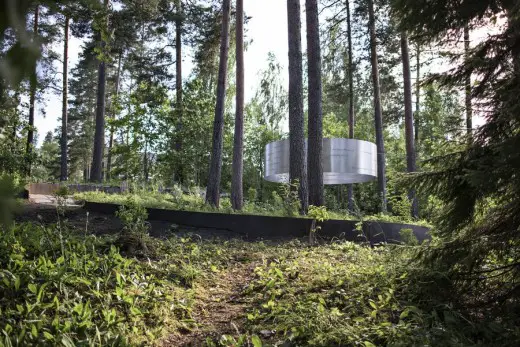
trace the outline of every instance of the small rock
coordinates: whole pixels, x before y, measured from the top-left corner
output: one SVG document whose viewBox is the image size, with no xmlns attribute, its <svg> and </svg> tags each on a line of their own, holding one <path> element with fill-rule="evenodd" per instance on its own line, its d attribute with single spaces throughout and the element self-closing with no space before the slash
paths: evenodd
<svg viewBox="0 0 520 347">
<path fill-rule="evenodd" d="M 262 330 L 258 333 L 263 336 L 261 337 L 267 338 L 272 337 L 270 336 L 274 335 L 274 331 L 270 330 Z"/>
</svg>

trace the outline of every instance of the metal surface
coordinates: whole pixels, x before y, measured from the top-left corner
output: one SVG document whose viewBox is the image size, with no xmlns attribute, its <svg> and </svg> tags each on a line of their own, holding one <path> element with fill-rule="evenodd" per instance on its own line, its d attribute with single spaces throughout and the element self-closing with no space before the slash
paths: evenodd
<svg viewBox="0 0 520 347">
<path fill-rule="evenodd" d="M 339 138 L 323 139 L 323 156 L 322 161 L 324 176 L 324 184 L 328 185 L 358 183 L 368 182 L 377 179 L 377 149 L 376 145 L 370 142 L 359 140 Z M 265 170 L 264 179 L 271 182 L 280 183 L 287 183 L 289 180 L 289 139 L 266 144 L 265 153 Z M 308 168 L 309 171 L 314 168 Z"/>
</svg>

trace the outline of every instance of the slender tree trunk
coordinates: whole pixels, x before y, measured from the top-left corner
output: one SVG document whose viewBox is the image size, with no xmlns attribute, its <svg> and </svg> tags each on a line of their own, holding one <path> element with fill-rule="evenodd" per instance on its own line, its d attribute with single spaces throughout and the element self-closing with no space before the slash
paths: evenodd
<svg viewBox="0 0 520 347">
<path fill-rule="evenodd" d="M 467 75 L 465 79 L 465 97 L 466 119 L 466 128 L 468 136 L 471 140 L 473 127 L 472 120 L 472 99 L 471 95 L 472 91 L 471 82 L 471 75 Z M 464 43 L 465 59 L 467 60 L 469 59 L 470 41 L 470 35 L 468 26 L 464 26 Z"/>
<path fill-rule="evenodd" d="M 369 21 L 371 56 L 374 102 L 375 126 L 377 151 L 378 177 L 378 186 L 381 202 L 381 212 L 387 212 L 386 184 L 386 176 L 384 138 L 382 118 L 382 112 L 380 92 L 379 70 L 378 63 L 377 48 L 374 7 L 373 0 L 368 0 Z"/>
<path fill-rule="evenodd" d="M 260 169 L 260 184 L 258 197 L 258 201 L 262 202 L 263 200 L 264 176 L 264 160 L 263 162 L 264 154 L 264 149 L 260 149 L 259 157 Z"/>
<path fill-rule="evenodd" d="M 60 181 L 68 181 L 68 153 L 67 149 L 68 143 L 67 137 L 68 123 L 68 53 L 69 31 L 70 18 L 67 16 L 65 17 L 64 38 L 63 72 L 62 111 L 62 118 L 61 141 L 61 172 Z"/>
<path fill-rule="evenodd" d="M 289 174 L 291 182 L 299 181 L 299 196 L 303 215 L 308 212 L 308 189 L 306 151 L 305 146 L 305 133 L 303 95 L 303 70 L 302 55 L 301 32 L 301 9 L 299 0 L 287 0 L 288 27 L 289 67 L 289 130 L 290 152 L 290 163 Z"/>
<path fill-rule="evenodd" d="M 148 143 L 145 141 L 144 155 L 143 160 L 143 167 L 145 183 L 147 183 L 149 178 L 149 172 L 148 149 Z"/>
<path fill-rule="evenodd" d="M 97 100 L 95 134 L 92 165 L 90 176 L 90 180 L 93 182 L 102 182 L 103 177 L 102 173 L 103 169 L 103 162 L 105 139 L 105 105 L 106 83 L 106 65 L 104 61 L 100 61 L 98 69 L 98 81 Z M 109 0 L 104 0 L 105 9 L 108 9 Z M 102 36 L 100 32 L 99 37 L 100 41 L 102 40 Z M 105 43 L 101 42 L 101 46 L 104 47 Z"/>
<path fill-rule="evenodd" d="M 36 100 L 37 82 L 37 69 L 35 65 L 33 73 L 30 80 L 29 113 L 28 134 L 27 139 L 26 150 L 27 160 L 26 175 L 30 176 L 31 172 L 32 160 L 32 155 L 34 143 L 34 129 L 35 107 Z M 36 40 L 38 35 L 39 15 L 39 6 L 36 6 L 34 14 L 33 39 L 33 43 L 36 44 Z"/>
<path fill-rule="evenodd" d="M 347 20 L 348 51 L 349 57 L 348 66 L 349 74 L 349 107 L 348 114 L 349 136 L 350 140 L 354 138 L 355 119 L 355 108 L 354 101 L 355 103 L 354 90 L 354 76 L 353 55 L 352 38 L 351 17 L 350 0 L 346 0 Z M 348 210 L 353 213 L 354 210 L 354 184 L 349 184 L 347 189 L 348 203 Z"/>
<path fill-rule="evenodd" d="M 236 5 L 236 104 L 235 127 L 233 152 L 232 175 L 231 200 L 232 206 L 234 210 L 241 210 L 243 206 L 243 155 L 244 111 L 244 44 L 243 39 L 244 27 L 244 15 L 243 0 L 237 0 Z"/>
<path fill-rule="evenodd" d="M 176 0 L 176 10 L 178 17 L 176 21 L 176 40 L 175 44 L 176 48 L 176 94 L 177 124 L 176 130 L 177 132 L 175 147 L 178 152 L 182 150 L 183 139 L 181 134 L 183 125 L 183 96 L 182 73 L 182 17 L 181 19 L 182 11 L 182 7 L 181 0 Z M 183 179 L 183 169 L 180 165 L 177 171 L 178 180 L 182 183 Z"/>
<path fill-rule="evenodd" d="M 110 126 L 110 132 L 108 152 L 107 156 L 106 177 L 107 182 L 111 179 L 112 161 L 112 153 L 114 142 L 114 128 Z M 118 63 L 115 85 L 115 98 L 118 99 L 119 93 L 120 83 L 120 79 L 122 64 L 122 57 L 123 53 L 122 48 L 119 52 Z M 115 119 L 116 113 L 113 107 L 110 113 L 112 119 Z"/>
<path fill-rule="evenodd" d="M 421 73 L 420 66 L 421 68 L 420 53 L 420 47 L 418 43 L 416 46 L 417 55 L 416 56 L 416 108 L 414 117 L 415 125 L 415 137 L 416 151 L 418 150 L 419 138 L 419 126 L 420 106 L 420 97 L 421 87 L 420 83 L 421 77 Z"/>
<path fill-rule="evenodd" d="M 410 64 L 409 47 L 407 35 L 403 32 L 401 34 L 401 46 L 403 71 L 405 111 L 405 124 L 407 163 L 407 172 L 416 172 L 416 157 L 414 137 L 413 105 L 412 98 L 412 94 L 411 71 Z M 411 215 L 414 219 L 418 217 L 418 205 L 416 197 L 415 190 L 412 188 L 409 192 L 409 198 L 412 202 L 411 211 Z"/>
<path fill-rule="evenodd" d="M 324 202 L 323 170 L 322 161 L 323 137 L 322 130 L 322 100 L 321 65 L 321 55 L 319 31 L 318 5 L 316 0 L 306 0 L 307 47 L 308 61 L 308 158 L 308 170 L 309 192 L 309 204 L 316 206 L 322 206 Z"/>
<path fill-rule="evenodd" d="M 221 39 L 219 70 L 215 114 L 213 129 L 212 154 L 209 172 L 209 177 L 206 195 L 206 202 L 215 207 L 219 207 L 220 193 L 220 187 L 222 164 L 223 130 L 224 126 L 224 113 L 226 93 L 227 71 L 229 44 L 230 0 L 223 0 L 223 13 Z"/>
</svg>

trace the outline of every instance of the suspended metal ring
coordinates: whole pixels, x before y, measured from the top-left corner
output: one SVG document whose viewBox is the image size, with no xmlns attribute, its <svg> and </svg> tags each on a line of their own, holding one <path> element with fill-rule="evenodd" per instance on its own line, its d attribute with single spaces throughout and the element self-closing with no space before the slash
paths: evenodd
<svg viewBox="0 0 520 347">
<path fill-rule="evenodd" d="M 375 144 L 370 142 L 352 139 L 336 138 L 329 139 L 325 138 L 323 141 L 323 152 L 322 161 L 324 185 L 332 185 L 358 183 L 362 183 L 372 181 L 377 178 L 377 148 Z M 268 143 L 265 148 L 265 170 L 264 179 L 271 182 L 280 183 L 288 183 L 289 179 L 289 165 L 290 161 L 289 152 L 289 139 Z M 309 171 L 314 168 L 308 168 Z"/>
</svg>

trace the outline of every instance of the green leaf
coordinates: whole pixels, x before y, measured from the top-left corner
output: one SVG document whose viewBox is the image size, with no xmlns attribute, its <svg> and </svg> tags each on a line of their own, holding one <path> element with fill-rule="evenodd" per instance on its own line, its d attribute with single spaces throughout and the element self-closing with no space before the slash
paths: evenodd
<svg viewBox="0 0 520 347">
<path fill-rule="evenodd" d="M 43 334 L 47 340 L 54 340 L 54 336 L 50 333 L 46 331 L 44 331 Z"/>
<path fill-rule="evenodd" d="M 24 311 L 24 307 L 22 305 L 18 304 L 16 306 L 19 313 L 23 313 Z"/>
<path fill-rule="evenodd" d="M 67 335 L 64 335 L 62 338 L 61 343 L 66 347 L 75 347 L 75 345 L 71 338 Z"/>
<path fill-rule="evenodd" d="M 251 341 L 253 345 L 253 347 L 262 347 L 263 345 L 261 339 L 256 335 L 252 335 L 251 340 Z"/>
<path fill-rule="evenodd" d="M 369 303 L 372 308 L 377 310 L 378 308 L 374 301 L 370 300 Z"/>
<path fill-rule="evenodd" d="M 372 343 L 368 341 L 364 341 L 363 344 L 364 342 L 365 347 L 375 347 L 377 346 Z"/>
<path fill-rule="evenodd" d="M 138 315 L 142 315 L 142 313 L 139 309 L 135 307 L 131 307 L 130 310 L 132 314 L 137 316 Z"/>
<path fill-rule="evenodd" d="M 31 332 L 32 336 L 36 338 L 38 336 L 38 332 L 36 327 L 33 323 L 31 327 Z"/>
<path fill-rule="evenodd" d="M 31 293 L 36 294 L 37 292 L 37 285 L 32 283 L 28 285 L 28 288 Z"/>
</svg>

